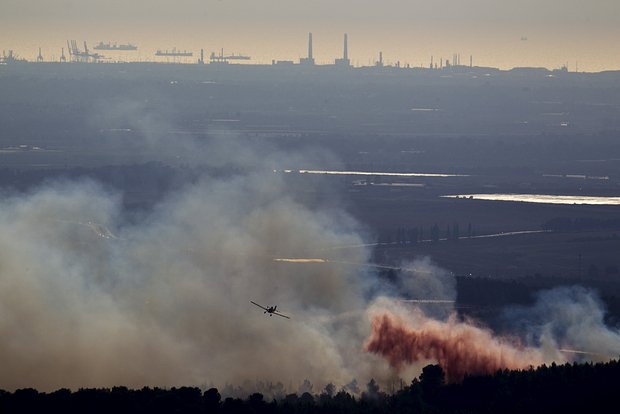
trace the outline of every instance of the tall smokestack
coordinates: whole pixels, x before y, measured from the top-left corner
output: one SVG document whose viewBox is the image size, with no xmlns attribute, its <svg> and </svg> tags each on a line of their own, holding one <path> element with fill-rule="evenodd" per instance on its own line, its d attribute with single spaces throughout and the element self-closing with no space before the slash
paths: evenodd
<svg viewBox="0 0 620 414">
<path fill-rule="evenodd" d="M 313 65 L 315 64 L 313 56 L 313 48 L 312 37 L 312 33 L 310 32 L 308 36 L 308 52 L 307 57 L 303 58 L 300 58 L 300 64 L 305 65 Z"/>
<path fill-rule="evenodd" d="M 344 41 L 343 56 L 344 57 L 335 59 L 335 65 L 343 67 L 350 67 L 350 62 L 348 56 L 348 37 L 346 33 L 344 35 Z"/>
</svg>

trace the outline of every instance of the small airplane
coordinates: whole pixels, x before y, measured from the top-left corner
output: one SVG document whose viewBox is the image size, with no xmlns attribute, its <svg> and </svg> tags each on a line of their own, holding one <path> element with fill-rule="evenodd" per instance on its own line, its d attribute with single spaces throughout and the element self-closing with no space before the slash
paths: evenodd
<svg viewBox="0 0 620 414">
<path fill-rule="evenodd" d="M 277 315 L 285 318 L 290 319 L 290 317 L 280 313 L 277 310 L 277 305 L 273 306 L 265 307 L 253 301 L 249 301 L 253 304 L 259 307 L 264 310 L 264 314 L 269 314 L 270 316 Z"/>
</svg>

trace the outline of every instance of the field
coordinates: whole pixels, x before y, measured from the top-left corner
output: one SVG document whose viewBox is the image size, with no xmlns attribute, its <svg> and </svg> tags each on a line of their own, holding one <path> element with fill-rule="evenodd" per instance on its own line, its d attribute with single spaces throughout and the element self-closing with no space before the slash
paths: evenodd
<svg viewBox="0 0 620 414">
<path fill-rule="evenodd" d="M 25 64 L 19 69 L 0 67 L 0 82 L 3 92 L 0 115 L 0 183 L 5 191 L 24 191 L 52 178 L 89 176 L 121 192 L 127 212 L 149 209 L 176 189 L 204 173 L 225 175 L 252 168 L 294 171 L 281 174 L 301 203 L 315 208 L 338 205 L 355 218 L 377 265 L 398 266 L 424 256 L 457 276 L 503 280 L 567 280 L 589 285 L 619 282 L 620 214 L 619 206 L 557 205 L 441 198 L 445 195 L 480 193 L 504 193 L 617 196 L 620 188 L 620 97 L 617 73 L 579 74 L 531 70 L 501 72 L 487 68 L 460 69 L 453 72 L 421 70 L 363 69 L 342 72 L 328 69 L 252 67 L 207 68 L 188 65 L 124 64 L 90 65 Z M 262 165 L 230 165 L 211 149 L 225 143 L 237 151 L 247 150 L 266 160 Z M 369 175 L 316 175 L 295 173 L 303 169 L 378 173 Z M 454 177 L 399 177 L 379 174 L 392 173 L 458 174 Z"/>
</svg>

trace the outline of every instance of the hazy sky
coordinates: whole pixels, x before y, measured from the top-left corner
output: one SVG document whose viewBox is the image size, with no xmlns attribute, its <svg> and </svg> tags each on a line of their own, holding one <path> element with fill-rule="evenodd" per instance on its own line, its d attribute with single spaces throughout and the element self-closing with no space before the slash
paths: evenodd
<svg viewBox="0 0 620 414">
<path fill-rule="evenodd" d="M 137 43 L 141 50 L 133 56 L 149 60 L 156 49 L 218 50 L 222 47 L 231 52 L 249 54 L 257 62 L 270 62 L 272 58 L 296 60 L 306 54 L 306 34 L 313 31 L 316 60 L 327 64 L 341 53 L 343 32 L 349 33 L 350 57 L 355 65 L 368 65 L 382 50 L 386 61 L 408 63 L 414 66 L 427 65 L 431 56 L 449 58 L 455 53 L 460 53 L 464 62 L 473 54 L 475 64 L 507 68 L 517 66 L 543 66 L 555 68 L 567 63 L 572 70 L 576 63 L 584 70 L 620 69 L 617 41 L 620 37 L 620 0 L 366 0 L 133 0 L 2 0 L 0 4 L 0 48 L 14 49 L 23 57 L 34 57 L 40 45 L 49 57 L 59 54 L 67 39 L 85 40 L 92 44 L 102 41 Z"/>
</svg>

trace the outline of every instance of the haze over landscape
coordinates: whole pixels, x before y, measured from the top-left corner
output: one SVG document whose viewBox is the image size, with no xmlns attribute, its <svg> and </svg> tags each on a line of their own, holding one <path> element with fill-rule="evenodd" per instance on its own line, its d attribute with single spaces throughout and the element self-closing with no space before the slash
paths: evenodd
<svg viewBox="0 0 620 414">
<path fill-rule="evenodd" d="M 591 72 L 620 68 L 616 39 L 620 38 L 620 4 L 613 0 L 546 0 L 542 1 L 444 0 L 437 1 L 417 0 L 348 0 L 330 1 L 238 0 L 124 1 L 4 0 L 0 17 L 0 49 L 13 49 L 23 57 L 34 60 L 41 46 L 46 58 L 57 60 L 68 39 L 86 40 L 91 47 L 100 41 L 137 44 L 140 48 L 136 54 L 112 55 L 114 59 L 153 60 L 156 49 L 193 50 L 195 58 L 202 47 L 208 53 L 221 50 L 250 55 L 254 63 L 269 63 L 273 60 L 295 60 L 305 55 L 305 39 L 308 32 L 314 32 L 316 63 L 328 63 L 341 54 L 343 32 L 349 33 L 351 60 L 356 66 L 373 65 L 381 50 L 387 62 L 428 67 L 431 57 L 448 59 L 460 52 L 464 64 L 472 56 L 475 65 L 509 69 L 515 67 L 544 67 L 552 69 L 567 65 L 570 69 Z"/>
</svg>

